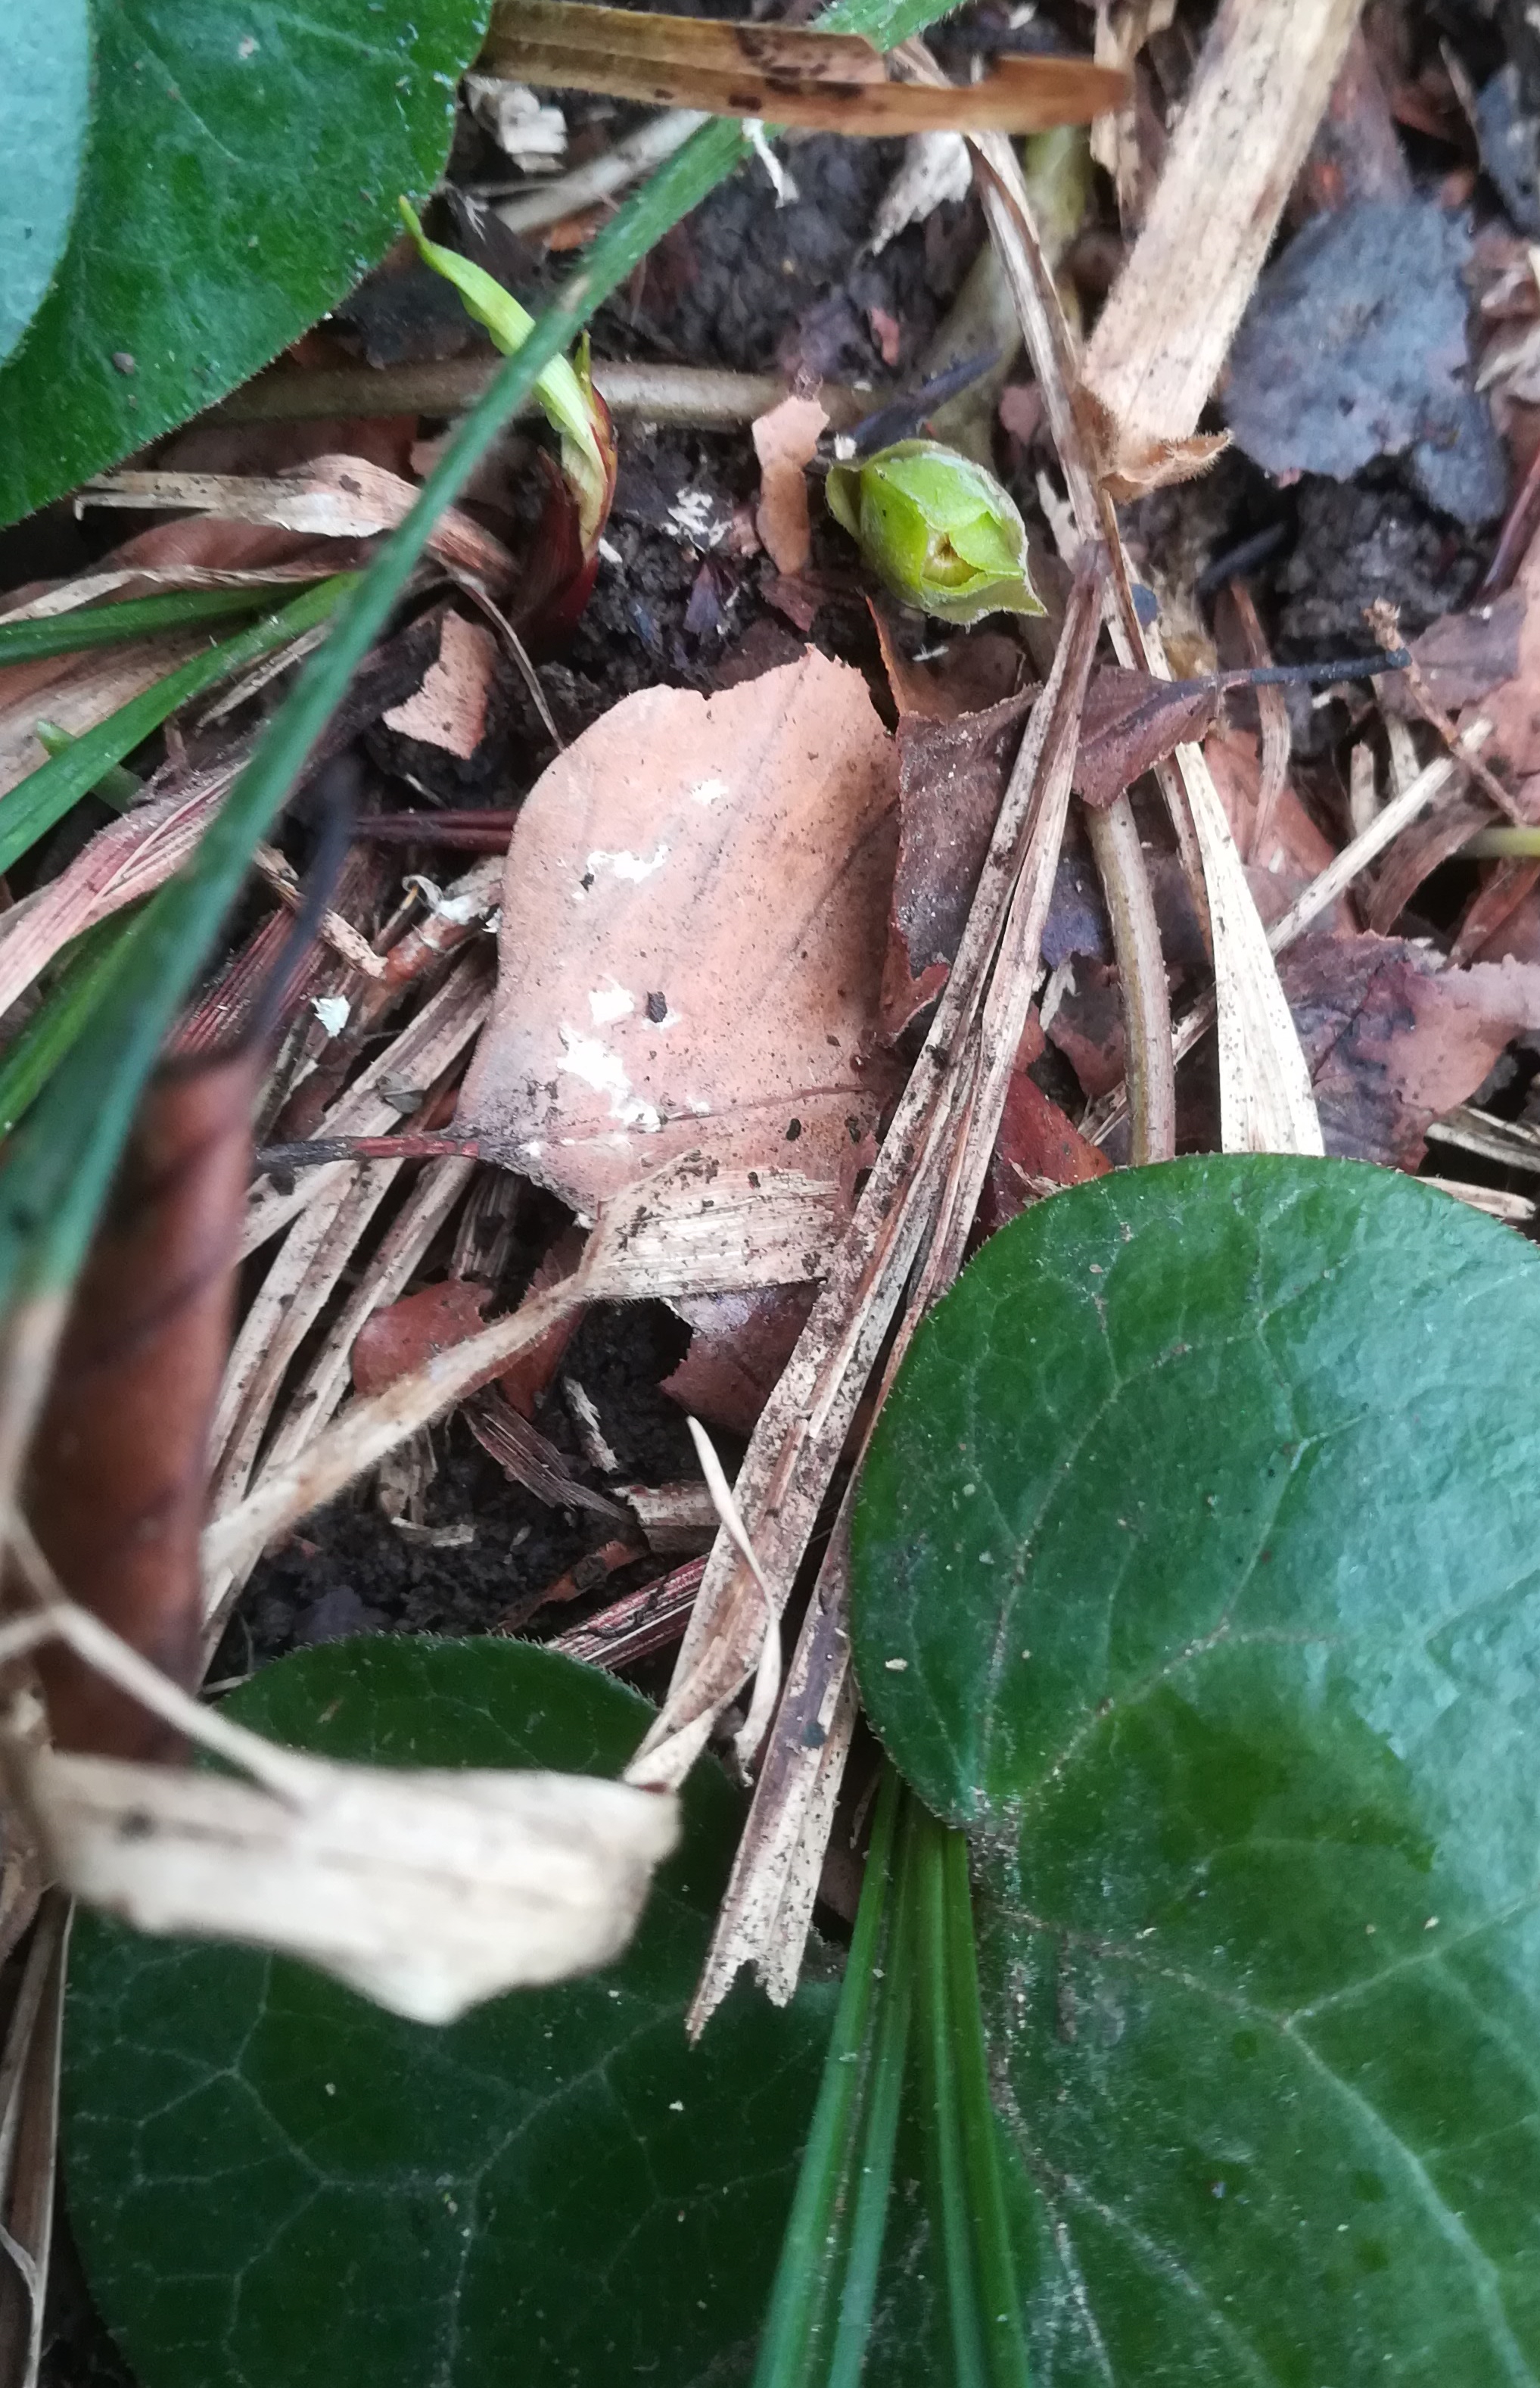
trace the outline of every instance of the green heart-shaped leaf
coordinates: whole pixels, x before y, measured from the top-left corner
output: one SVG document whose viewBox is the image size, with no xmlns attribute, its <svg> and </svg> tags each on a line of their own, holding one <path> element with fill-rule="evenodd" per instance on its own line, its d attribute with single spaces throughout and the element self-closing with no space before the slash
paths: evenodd
<svg viewBox="0 0 1540 2388">
<path fill-rule="evenodd" d="M 590 1979 L 498 2000 L 444 2031 L 403 2023 L 301 1966 L 223 1946 L 151 1941 L 90 1915 L 77 1924 L 66 2032 L 64 2146 L 69 2203 L 95 2298 L 145 2388 L 552 2388 L 647 2377 L 681 2388 L 747 2378 L 832 2014 L 833 1986 L 813 1982 L 784 2013 L 745 1988 L 692 2051 L 682 2026 L 741 1810 L 723 1777 L 708 1763 L 686 1786 L 686 1842 L 660 1878 L 637 1938 L 623 1962 Z M 613 1774 L 634 1752 L 653 1712 L 601 1673 L 524 1645 L 374 1639 L 312 1649 L 266 1670 L 226 1705 L 249 1726 L 339 1758 L 413 1765 L 542 1766 Z"/>
<path fill-rule="evenodd" d="M 91 85 L 91 25 L 87 0 L 7 0 L 0 12 L 0 362 L 12 352 L 52 280 L 69 235 L 86 139 Z"/>
<path fill-rule="evenodd" d="M 864 1699 L 894 1759 L 933 1809 L 974 1836 L 983 1988 L 998 2108 L 1037 2204 L 1020 2242 L 1038 2381 L 1170 2388 L 1489 2388 L 1540 2377 L 1540 1258 L 1521 1239 L 1425 1186 L 1356 1164 L 1212 1158 L 1116 1175 L 1046 1200 L 992 1240 L 920 1332 L 874 1439 L 856 1529 L 852 1635 Z"/>
<path fill-rule="evenodd" d="M 398 233 L 398 195 L 430 188 L 448 150 L 457 76 L 476 51 L 487 0 L 313 0 L 302 10 L 271 0 L 105 0 L 95 7 L 95 113 L 72 232 L 52 287 L 0 377 L 0 523 L 12 521 L 200 411 L 259 368 L 346 294 Z"/>
</svg>

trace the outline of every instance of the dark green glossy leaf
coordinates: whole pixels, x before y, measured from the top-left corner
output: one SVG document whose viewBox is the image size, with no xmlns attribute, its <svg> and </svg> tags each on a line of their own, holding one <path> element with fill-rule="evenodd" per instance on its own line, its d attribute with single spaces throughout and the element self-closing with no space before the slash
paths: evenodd
<svg viewBox="0 0 1540 2388">
<path fill-rule="evenodd" d="M 863 1696 L 890 1753 L 932 1808 L 974 1835 L 984 1993 L 997 2099 L 1037 2207 L 1018 2234 L 1038 2382 L 1164 2388 L 1480 2388 L 1540 2380 L 1540 1255 L 1508 1231 L 1407 1178 L 1336 1162 L 1216 1158 L 1119 1175 L 1045 1201 L 991 1241 L 920 1333 L 875 1438 L 856 1532 L 853 1635 Z"/>
<path fill-rule="evenodd" d="M 196 413 L 258 369 L 346 294 L 398 235 L 397 195 L 430 189 L 449 146 L 456 77 L 474 54 L 486 12 L 483 0 L 315 0 L 300 10 L 273 0 L 98 0 L 95 13 L 95 114 L 72 235 L 48 295 L 0 378 L 0 522 L 14 520 Z"/>
<path fill-rule="evenodd" d="M 87 0 L 7 0 L 0 12 L 0 361 L 11 354 L 44 296 L 69 237 L 87 136 L 91 91 L 91 22 Z"/>
<path fill-rule="evenodd" d="M 688 1785 L 686 1844 L 660 1878 L 637 1939 L 623 1962 L 593 1979 L 500 1999 L 445 2031 L 403 2023 L 298 1965 L 226 1948 L 151 1941 L 87 1915 L 77 1924 L 67 2024 L 64 2143 L 69 2208 L 96 2299 L 144 2388 L 549 2388 L 646 2379 L 685 2388 L 747 2379 L 833 2010 L 833 1986 L 814 1983 L 782 2013 L 745 1988 L 693 2051 L 682 2027 L 741 1807 L 721 1775 L 707 1764 Z M 353 1759 L 619 1772 L 652 1713 L 637 1696 L 596 1671 L 522 1645 L 373 1639 L 307 1651 L 266 1671 L 231 1700 L 230 1712 L 281 1739 Z"/>
</svg>

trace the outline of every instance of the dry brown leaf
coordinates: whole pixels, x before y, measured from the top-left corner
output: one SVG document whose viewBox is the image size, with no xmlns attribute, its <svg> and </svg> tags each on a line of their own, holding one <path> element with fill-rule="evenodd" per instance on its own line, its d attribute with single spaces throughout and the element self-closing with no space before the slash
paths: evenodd
<svg viewBox="0 0 1540 2388">
<path fill-rule="evenodd" d="M 226 1938 L 299 1956 L 412 2020 L 445 2024 L 487 1996 L 593 1969 L 618 1954 L 633 1933 L 655 1867 L 678 1840 L 676 1803 L 597 1778 L 532 1772 L 411 1770 L 332 1763 L 274 1744 L 199 1703 L 65 1594 L 23 1519 L 14 1519 L 9 1539 L 17 1570 L 39 1606 L 0 1628 L 0 1659 L 56 1641 L 179 1736 L 216 1754 L 246 1779 L 57 1750 L 40 1739 L 20 1699 L 0 1722 L 0 1758 L 9 1792 L 63 1887 L 150 1932 Z"/>
<path fill-rule="evenodd" d="M 811 525 L 806 474 L 829 419 L 816 399 L 789 396 L 752 424 L 752 438 L 761 470 L 761 493 L 755 518 L 759 537 L 780 574 L 794 577 L 805 572 L 811 558 Z"/>
<path fill-rule="evenodd" d="M 497 643 L 488 629 L 472 622 L 451 608 L 442 616 L 439 648 L 417 692 L 382 716 L 385 727 L 411 739 L 440 748 L 461 760 L 470 760 L 483 741 L 498 658 Z"/>
<path fill-rule="evenodd" d="M 852 1159 L 894 1082 L 893 1066 L 873 1048 L 886 901 L 892 872 L 895 757 L 858 672 L 811 651 L 802 661 L 711 698 L 660 687 L 625 698 L 549 767 L 524 803 L 509 852 L 494 1010 L 461 1093 L 456 1126 L 505 1140 L 527 1173 L 587 1215 L 649 1170 L 691 1150 L 736 1170 L 784 1165 L 832 1185 L 850 1179 Z"/>
<path fill-rule="evenodd" d="M 1105 1153 L 1087 1141 L 1074 1124 L 1029 1075 L 1030 1061 L 1042 1050 L 1043 1037 L 1034 1016 L 1010 1081 L 978 1213 L 978 1230 L 985 1236 L 994 1233 L 1029 1204 L 1054 1188 L 1082 1183 L 1107 1173 L 1112 1165 Z"/>
<path fill-rule="evenodd" d="M 691 1328 L 690 1349 L 662 1387 L 680 1406 L 711 1427 L 746 1439 L 751 1432 L 794 1348 L 812 1306 L 814 1289 L 806 1286 L 776 1288 L 758 1292 L 729 1293 L 678 1302 L 672 1306 Z"/>
<path fill-rule="evenodd" d="M 226 1355 L 260 1054 L 245 1049 L 226 1058 L 170 1064 L 152 1082 L 106 1215 L 76 1289 L 22 1490 L 32 1530 L 64 1587 L 166 1673 L 188 1686 L 198 1679 L 201 1616 L 197 1548 L 205 1513 L 209 1427 Z M 137 1758 L 165 1754 L 165 1726 L 63 1646 L 53 1646 L 38 1656 L 56 1741 L 61 1747 Z"/>
<path fill-rule="evenodd" d="M 378 1392 L 405 1374 L 480 1330 L 489 1289 L 452 1277 L 374 1311 L 360 1330 L 352 1348 L 352 1376 L 355 1391 L 366 1396 Z"/>
<path fill-rule="evenodd" d="M 42 1751 L 27 1772 L 25 1797 L 60 1880 L 76 1894 L 146 1932 L 235 1940 L 302 1958 L 397 2013 L 423 2023 L 447 2024 L 476 2002 L 511 1988 L 563 1979 L 609 1962 L 629 1941 L 657 1864 L 678 1839 L 675 1802 L 599 1778 L 526 1771 L 400 1771 L 304 1761 L 306 1776 L 285 1795 L 209 1774 Z"/>
<path fill-rule="evenodd" d="M 882 1030 L 893 1039 L 944 987 L 971 905 L 1032 697 L 1026 692 L 982 711 L 949 720 L 908 713 L 901 717 L 897 736 L 900 821 L 889 942 L 882 985 Z"/>
<path fill-rule="evenodd" d="M 1013 695 L 1029 692 L 1021 688 L 1026 660 L 1016 641 L 998 631 L 977 629 L 953 636 L 936 664 L 912 661 L 903 654 L 891 622 L 879 604 L 867 598 L 893 700 L 899 716 L 912 714 L 944 721 L 984 711 Z"/>
<path fill-rule="evenodd" d="M 271 478 L 226 474 L 127 470 L 99 476 L 82 489 L 79 502 L 100 506 L 206 514 L 224 522 L 267 527 L 334 540 L 359 540 L 396 527 L 420 494 L 415 485 L 362 457 L 335 454 L 320 457 Z M 494 591 L 509 587 L 516 575 L 512 559 L 501 543 L 461 510 L 451 505 L 439 515 L 429 543 L 433 554 Z"/>
<path fill-rule="evenodd" d="M 1307 1057 L 1329 1152 L 1409 1170 L 1420 1167 L 1429 1122 L 1471 1097 L 1514 1034 L 1540 1026 L 1540 968 L 1513 960 L 1449 970 L 1427 946 L 1367 934 L 1352 938 L 1305 937 L 1281 962 L 1282 980 Z"/>
</svg>

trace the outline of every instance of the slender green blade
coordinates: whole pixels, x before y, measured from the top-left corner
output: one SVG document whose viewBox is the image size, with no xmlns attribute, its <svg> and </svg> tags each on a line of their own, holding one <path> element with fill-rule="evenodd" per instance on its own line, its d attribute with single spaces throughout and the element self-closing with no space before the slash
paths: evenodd
<svg viewBox="0 0 1540 2388">
<path fill-rule="evenodd" d="M 0 1059 L 0 1137 L 7 1137 L 77 1041 L 96 1010 L 112 974 L 120 946 L 134 933 L 141 914 L 138 908 L 99 922 L 83 934 L 65 959 L 56 984 Z"/>
<path fill-rule="evenodd" d="M 278 585 L 265 588 L 253 584 L 234 589 L 196 589 L 175 591 L 99 606 L 78 607 L 62 614 L 0 624 L 0 666 L 97 647 L 228 616 L 259 611 L 285 591 Z"/>
<path fill-rule="evenodd" d="M 918 1804 L 907 1791 L 902 1795 L 893 1861 L 894 1878 L 860 2135 L 855 2153 L 854 2192 L 835 2330 L 827 2368 L 827 2388 L 859 2388 L 869 2358 L 881 2263 L 887 2237 L 914 2002 L 914 1919 Z"/>
<path fill-rule="evenodd" d="M 183 704 L 323 622 L 359 578 L 357 575 L 338 575 L 308 590 L 277 613 L 270 615 L 232 639 L 194 656 L 46 761 L 0 799 L 0 870 L 7 870 L 109 771 Z"/>
<path fill-rule="evenodd" d="M 753 2388 L 809 2388 L 825 2378 L 839 2316 L 839 2305 L 878 1993 L 878 1979 L 893 1884 L 895 1830 L 901 1796 L 899 1779 L 888 1768 L 881 1782 L 857 1916 L 839 2001 L 760 2346 Z"/>
</svg>

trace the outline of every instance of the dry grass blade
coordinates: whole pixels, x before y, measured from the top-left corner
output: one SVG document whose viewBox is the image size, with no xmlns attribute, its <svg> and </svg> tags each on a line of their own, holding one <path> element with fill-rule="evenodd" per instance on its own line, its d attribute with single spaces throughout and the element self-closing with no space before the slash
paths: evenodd
<svg viewBox="0 0 1540 2388">
<path fill-rule="evenodd" d="M 635 1187 L 604 1211 L 575 1273 L 372 1398 L 352 1404 L 330 1429 L 299 1451 L 287 1467 L 272 1469 L 242 1505 L 209 1528 L 203 1546 L 206 1575 L 214 1582 L 248 1566 L 271 1538 L 330 1498 L 408 1438 L 473 1393 L 577 1309 L 595 1300 L 669 1299 L 800 1281 L 822 1274 L 839 1226 L 831 1190 L 788 1173 L 702 1172 L 688 1156 L 681 1164 Z"/>
<path fill-rule="evenodd" d="M 599 1778 L 526 1772 L 398 1770 L 332 1763 L 283 1748 L 203 1708 L 64 1594 L 24 1527 L 12 1533 L 13 1552 L 42 1611 L 0 1631 L 5 1655 L 49 1635 L 179 1734 L 215 1753 L 250 1781 L 58 1751 L 32 1740 L 14 1717 L 0 1744 L 9 1785 L 65 1887 L 149 1932 L 229 1938 L 301 1957 L 399 2013 L 428 2024 L 450 2022 L 471 2004 L 515 1987 L 555 1981 L 608 1962 L 630 1939 L 657 1863 L 675 1847 L 679 1825 L 675 1802 Z"/>
<path fill-rule="evenodd" d="M 1359 14 L 1361 0 L 1224 0 L 1208 34 L 1139 240 L 1097 325 L 1086 357 L 1084 385 L 1104 432 L 1101 459 L 1116 497 L 1136 495 L 1166 479 L 1184 477 L 1205 459 L 1193 437 L 1321 114 Z"/>
<path fill-rule="evenodd" d="M 56 2190 L 57 2106 L 66 1959 L 71 1910 L 66 1896 L 55 1889 L 44 1896 L 6 2033 L 0 2065 L 0 2378 L 7 2388 L 35 2388 L 40 2368 Z"/>
<path fill-rule="evenodd" d="M 883 1371 L 872 1414 L 876 1416 L 918 1323 L 960 1268 L 995 1142 L 1039 972 L 1041 942 L 1068 803 L 1085 682 L 1096 640 L 1097 611 L 1080 582 L 1081 614 L 1070 613 L 1053 679 L 1043 695 L 1029 833 L 997 951 L 952 1064 L 953 1099 L 944 1106 L 945 1135 L 932 1138 L 931 1215 L 924 1222 L 924 1247 Z M 689 2019 L 692 2031 L 701 2030 L 743 1963 L 753 1963 L 771 1998 L 784 2003 L 795 1988 L 854 1713 L 843 1623 L 851 1499 L 848 1492 L 821 1566 Z"/>
<path fill-rule="evenodd" d="M 390 1097 L 403 1090 L 422 1094 L 451 1066 L 476 1035 L 485 1017 L 489 997 L 488 978 L 479 954 L 463 955 L 438 989 L 330 1109 L 320 1124 L 328 1137 L 380 1136 L 400 1127 L 401 1112 Z M 311 1204 L 338 1199 L 355 1165 L 345 1162 L 297 1173 L 291 1188 L 259 1187 L 249 1197 L 242 1241 L 245 1258 Z M 379 983 L 383 991 L 398 991 L 388 981 Z"/>
<path fill-rule="evenodd" d="M 1275 957 L 1284 951 L 1410 826 L 1426 807 L 1455 797 L 1464 780 L 1457 761 L 1442 756 L 1429 764 L 1375 815 L 1364 831 L 1336 856 L 1267 933 L 1269 948 Z M 1092 1141 L 1103 1145 L 1128 1112 L 1128 1090 L 1117 1087 L 1092 1107 L 1082 1123 L 1082 1132 Z M 1183 1058 L 1215 1024 L 1216 1010 L 1212 995 L 1197 1002 L 1180 1023 L 1173 1041 L 1177 1060 Z M 1478 718 L 1460 733 L 1463 745 L 1477 748 L 1491 733 L 1491 725 Z"/>
<path fill-rule="evenodd" d="M 183 786 L 104 826 L 60 873 L 0 917 L 0 1010 L 6 1010 L 72 938 L 164 883 L 191 854 L 246 760 L 244 750 L 196 775 Z"/>
<path fill-rule="evenodd" d="M 850 134 L 890 135 L 984 124 L 1018 134 L 1089 120 L 1127 98 L 1128 77 L 1083 60 L 1047 57 L 1003 60 L 985 82 L 956 90 L 924 91 L 888 81 L 882 57 L 864 40 L 773 25 L 738 24 L 545 0 L 499 0 L 483 62 L 520 83 L 583 89 L 668 107 L 751 118 Z"/>
<path fill-rule="evenodd" d="M 1052 676 L 1024 736 L 966 927 L 928 1035 L 861 1200 L 794 1353 L 754 1431 L 735 1493 L 777 1610 L 784 1607 L 818 1513 L 916 1265 L 923 1273 L 905 1315 L 907 1332 L 957 1262 L 998 1123 L 1005 1081 L 1037 972 L 1037 950 L 1068 796 L 1084 686 L 1098 633 L 1101 581 L 1093 571 L 1078 581 Z M 789 1674 L 795 1698 L 781 1707 L 691 2019 L 699 2030 L 741 1962 L 751 1956 L 776 1987 L 794 1982 L 849 1726 L 839 1617 L 842 1582 L 826 1563 Z M 678 1782 L 757 1660 L 764 1622 L 760 1591 L 724 1536 L 713 1553 L 664 1708 L 632 1768 L 634 1781 Z"/>
<path fill-rule="evenodd" d="M 134 510 L 182 511 L 326 538 L 354 540 L 391 529 L 403 520 L 419 494 L 418 488 L 385 468 L 359 456 L 334 454 L 276 477 L 164 471 L 129 470 L 99 476 L 82 489 L 80 503 Z M 515 568 L 507 550 L 461 509 L 451 506 L 441 513 L 428 545 L 439 561 L 464 571 L 495 591 L 511 585 Z"/>
<path fill-rule="evenodd" d="M 143 565 L 88 573 L 58 584 L 32 599 L 0 613 L 0 628 L 19 622 L 57 618 L 103 599 L 129 592 L 137 595 L 170 591 L 249 588 L 259 593 L 280 584 L 298 585 L 328 577 L 336 566 L 331 558 L 310 562 L 275 563 L 266 566 L 221 568 L 185 564 L 161 567 Z"/>
<path fill-rule="evenodd" d="M 286 1467 L 333 1415 L 347 1392 L 352 1345 L 370 1314 L 394 1300 L 402 1290 L 474 1175 L 474 1162 L 451 1160 L 428 1164 L 326 1334 L 319 1350 L 285 1403 L 261 1459 L 264 1470 Z M 207 1580 L 204 1590 L 204 1651 L 210 1655 L 246 1577 L 245 1570 Z M 254 1399 L 249 1391 L 235 1389 L 243 1375 L 248 1388 L 252 1379 L 239 1343 L 227 1366 L 223 1401 L 232 1415 Z M 231 1469 L 228 1480 L 235 1489 L 225 1504 L 231 1506 L 246 1490 L 250 1467 Z M 272 1420 L 273 1404 L 271 1399 L 260 1411 L 260 1423 L 249 1447 L 255 1452 Z M 210 1507 L 217 1517 L 221 1505 L 217 1492 Z"/>
<path fill-rule="evenodd" d="M 1307 1070 L 1232 835 L 1200 748 L 1181 744 L 1157 773 L 1200 911 L 1210 930 L 1221 1032 L 1221 1136 L 1226 1150 L 1319 1151 L 1320 1135 Z M 1116 616 L 1111 627 L 1120 661 L 1168 679 L 1158 630 L 1140 623 L 1106 482 L 1085 436 L 1086 413 L 1074 372 L 1071 342 L 1037 242 L 1024 187 L 1008 144 L 985 136 L 977 145 L 988 169 L 984 208 L 1022 309 L 1024 331 L 1035 356 L 1082 538 L 1102 530 L 1113 544 Z M 1142 1032 L 1142 1065 L 1157 1075 L 1163 1107 L 1171 1083 L 1172 1057 L 1168 1010 L 1164 1038 Z M 1147 1008 L 1156 1001 L 1153 988 L 1143 994 Z"/>
</svg>

